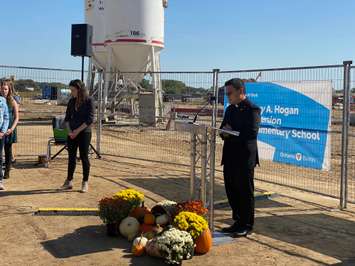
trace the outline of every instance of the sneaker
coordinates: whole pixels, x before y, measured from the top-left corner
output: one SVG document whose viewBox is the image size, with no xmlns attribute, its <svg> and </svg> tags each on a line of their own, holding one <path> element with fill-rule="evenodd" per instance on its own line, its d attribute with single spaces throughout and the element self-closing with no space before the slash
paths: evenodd
<svg viewBox="0 0 355 266">
<path fill-rule="evenodd" d="M 86 181 L 82 182 L 82 187 L 81 192 L 84 193 L 88 192 L 88 183 L 89 182 Z"/>
<path fill-rule="evenodd" d="M 233 232 L 233 237 L 236 238 L 241 237 L 245 237 L 249 234 L 251 233 L 252 229 L 247 227 L 239 227 L 238 229 Z"/>
<path fill-rule="evenodd" d="M 3 184 L 4 183 L 0 183 L 0 191 L 6 190 L 5 189 L 5 188 Z"/>
<path fill-rule="evenodd" d="M 221 231 L 223 233 L 231 233 L 235 232 L 238 228 L 238 226 L 237 222 L 234 222 L 233 225 L 232 225 L 228 227 L 222 228 Z"/>
<path fill-rule="evenodd" d="M 69 190 L 73 188 L 73 186 L 72 181 L 68 180 L 67 179 L 61 188 L 61 189 L 65 190 Z"/>
</svg>

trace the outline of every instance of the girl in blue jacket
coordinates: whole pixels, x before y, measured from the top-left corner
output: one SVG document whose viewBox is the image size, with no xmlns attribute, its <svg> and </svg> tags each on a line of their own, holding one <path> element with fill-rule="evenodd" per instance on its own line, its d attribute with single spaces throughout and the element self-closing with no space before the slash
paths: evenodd
<svg viewBox="0 0 355 266">
<path fill-rule="evenodd" d="M 9 124 L 9 114 L 8 109 L 7 102 L 5 98 L 1 96 L 0 99 L 0 190 L 4 190 L 3 179 L 4 176 L 2 168 L 3 155 L 3 151 L 6 133 L 7 133 Z M 9 86 L 7 82 L 5 81 L 1 81 L 0 85 L 1 89 L 4 86 Z"/>
</svg>

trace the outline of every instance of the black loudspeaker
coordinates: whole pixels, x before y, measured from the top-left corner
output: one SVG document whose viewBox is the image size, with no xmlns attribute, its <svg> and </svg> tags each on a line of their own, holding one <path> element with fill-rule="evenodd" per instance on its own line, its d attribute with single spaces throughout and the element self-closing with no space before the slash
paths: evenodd
<svg viewBox="0 0 355 266">
<path fill-rule="evenodd" d="M 93 29 L 91 25 L 87 24 L 74 24 L 72 25 L 71 46 L 71 55 L 74 56 L 82 56 L 91 57 L 92 55 L 92 41 Z"/>
</svg>

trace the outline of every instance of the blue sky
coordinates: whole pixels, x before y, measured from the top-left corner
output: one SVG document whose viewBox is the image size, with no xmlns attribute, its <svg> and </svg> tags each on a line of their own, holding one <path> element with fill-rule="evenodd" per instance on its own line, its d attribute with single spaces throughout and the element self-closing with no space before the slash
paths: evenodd
<svg viewBox="0 0 355 266">
<path fill-rule="evenodd" d="M 267 67 L 336 64 L 348 59 L 355 60 L 355 0 L 349 0 L 235 0 L 170 0 L 169 7 L 166 13 L 166 47 L 162 54 L 162 70 L 209 70 L 216 68 L 228 70 Z M 80 69 L 80 59 L 70 57 L 70 39 L 71 23 L 82 23 L 84 19 L 83 0 L 0 0 L 1 17 L 0 30 L 2 38 L 0 46 L 0 64 L 48 67 L 73 68 Z"/>
</svg>

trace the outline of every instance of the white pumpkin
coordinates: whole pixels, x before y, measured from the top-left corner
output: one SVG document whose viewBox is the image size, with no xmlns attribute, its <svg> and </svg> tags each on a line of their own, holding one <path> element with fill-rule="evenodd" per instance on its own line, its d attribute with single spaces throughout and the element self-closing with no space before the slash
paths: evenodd
<svg viewBox="0 0 355 266">
<path fill-rule="evenodd" d="M 169 223 L 169 216 L 166 214 L 162 215 L 161 215 L 156 218 L 156 224 L 163 226 Z"/>
<path fill-rule="evenodd" d="M 139 233 L 139 229 L 140 225 L 137 219 L 133 217 L 128 217 L 124 219 L 123 219 L 121 223 L 120 222 L 119 230 L 122 236 L 126 237 L 129 241 L 133 240 L 137 235 Z"/>
<path fill-rule="evenodd" d="M 133 242 L 133 246 L 142 245 L 144 247 L 146 247 L 148 240 L 146 237 L 141 236 L 136 238 L 135 238 Z"/>
</svg>

